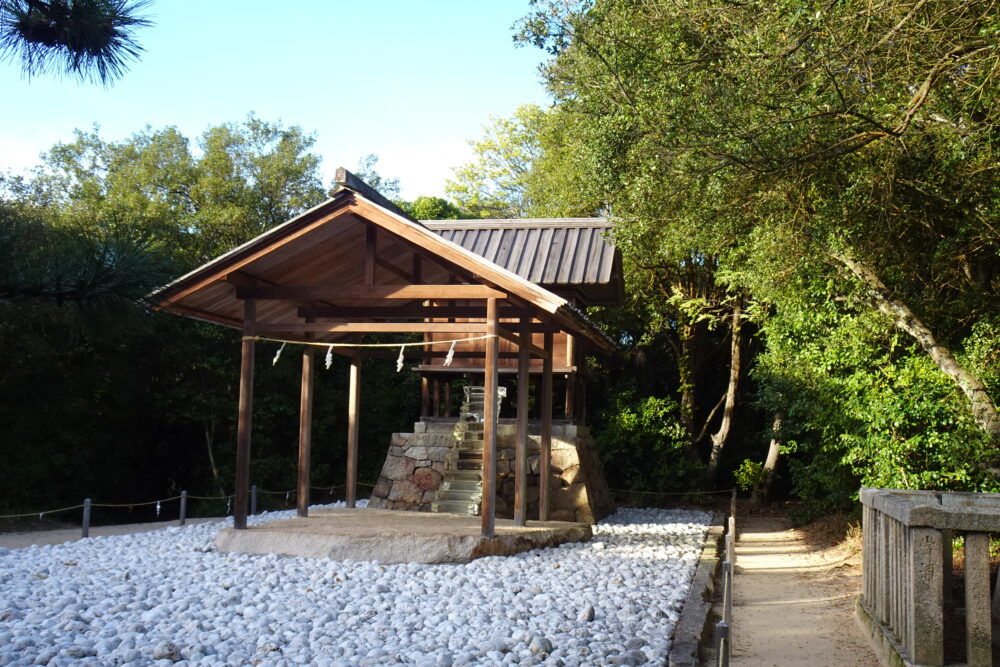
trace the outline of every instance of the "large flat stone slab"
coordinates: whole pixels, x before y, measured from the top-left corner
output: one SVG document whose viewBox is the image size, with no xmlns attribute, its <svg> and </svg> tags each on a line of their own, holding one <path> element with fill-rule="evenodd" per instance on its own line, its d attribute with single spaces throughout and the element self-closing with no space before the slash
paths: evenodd
<svg viewBox="0 0 1000 667">
<path fill-rule="evenodd" d="M 240 530 L 226 528 L 217 533 L 216 544 L 219 551 L 261 554 L 277 553 L 282 555 L 343 560 L 374 560 L 385 563 L 419 562 L 424 563 L 464 563 L 483 556 L 510 555 L 532 549 L 554 546 L 567 542 L 588 541 L 593 534 L 590 525 L 564 522 L 530 522 L 524 527 L 515 527 L 510 520 L 497 519 L 494 539 L 490 540 L 480 537 L 480 517 L 370 509 L 329 508 L 311 511 L 309 517 L 277 520 Z"/>
</svg>

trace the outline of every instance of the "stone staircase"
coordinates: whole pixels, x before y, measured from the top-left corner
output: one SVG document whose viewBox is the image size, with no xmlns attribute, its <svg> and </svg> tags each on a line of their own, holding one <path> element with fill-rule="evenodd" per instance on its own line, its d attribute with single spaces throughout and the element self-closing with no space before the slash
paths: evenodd
<svg viewBox="0 0 1000 667">
<path fill-rule="evenodd" d="M 479 515 L 482 498 L 483 464 L 482 460 L 484 431 L 483 424 L 484 388 L 467 386 L 464 388 L 465 398 L 454 433 L 456 443 L 446 458 L 443 480 L 431 508 L 431 512 L 471 515 Z M 501 387 L 498 402 L 505 394 L 505 388 Z"/>
</svg>

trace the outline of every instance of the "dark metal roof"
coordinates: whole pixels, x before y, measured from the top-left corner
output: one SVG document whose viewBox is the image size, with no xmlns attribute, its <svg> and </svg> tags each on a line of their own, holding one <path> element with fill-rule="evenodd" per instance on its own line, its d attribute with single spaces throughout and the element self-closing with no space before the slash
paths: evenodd
<svg viewBox="0 0 1000 667">
<path fill-rule="evenodd" d="M 622 280 L 620 255 L 605 235 L 614 226 L 605 218 L 552 218 L 546 219 L 502 219 L 421 221 L 424 225 L 445 238 L 530 281 L 558 292 L 573 289 L 587 305 L 613 304 L 620 302 Z"/>
</svg>

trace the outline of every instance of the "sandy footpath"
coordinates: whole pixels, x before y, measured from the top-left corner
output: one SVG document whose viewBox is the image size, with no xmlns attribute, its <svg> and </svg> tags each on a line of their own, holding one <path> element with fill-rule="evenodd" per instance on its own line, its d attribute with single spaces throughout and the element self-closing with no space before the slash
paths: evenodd
<svg viewBox="0 0 1000 667">
<path fill-rule="evenodd" d="M 35 545 L 48 545 L 64 543 L 81 539 L 81 528 L 76 528 L 42 531 L 0 533 L 0 547 L 11 549 L 17 549 Z M 137 533 L 157 530 L 177 525 L 177 520 L 170 521 L 91 527 L 89 533 L 91 537 Z M 224 520 L 220 518 L 194 518 L 187 520 L 186 524 L 191 524 Z"/>
<path fill-rule="evenodd" d="M 879 664 L 854 618 L 854 602 L 861 585 L 860 554 L 836 548 L 826 548 L 810 545 L 800 531 L 791 528 L 786 518 L 746 517 L 738 528 L 737 567 L 734 579 L 733 640 L 732 665 L 749 667 L 828 666 L 878 667 Z"/>
</svg>

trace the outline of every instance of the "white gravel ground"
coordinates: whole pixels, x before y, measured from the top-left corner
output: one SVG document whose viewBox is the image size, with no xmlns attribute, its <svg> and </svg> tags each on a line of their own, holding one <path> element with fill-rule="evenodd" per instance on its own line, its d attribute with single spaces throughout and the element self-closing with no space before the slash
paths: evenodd
<svg viewBox="0 0 1000 667">
<path fill-rule="evenodd" d="M 709 516 L 703 512 L 623 509 L 596 526 L 593 540 L 506 557 L 483 558 L 464 565 L 382 564 L 370 561 L 359 562 L 217 553 L 213 540 L 223 522 L 169 528 L 150 533 L 92 538 L 66 544 L 0 551 L 0 665 L 186 665 L 469 665 L 615 665 L 662 664 L 703 543 Z M 252 524 L 293 515 L 293 511 L 252 516 Z"/>
</svg>

